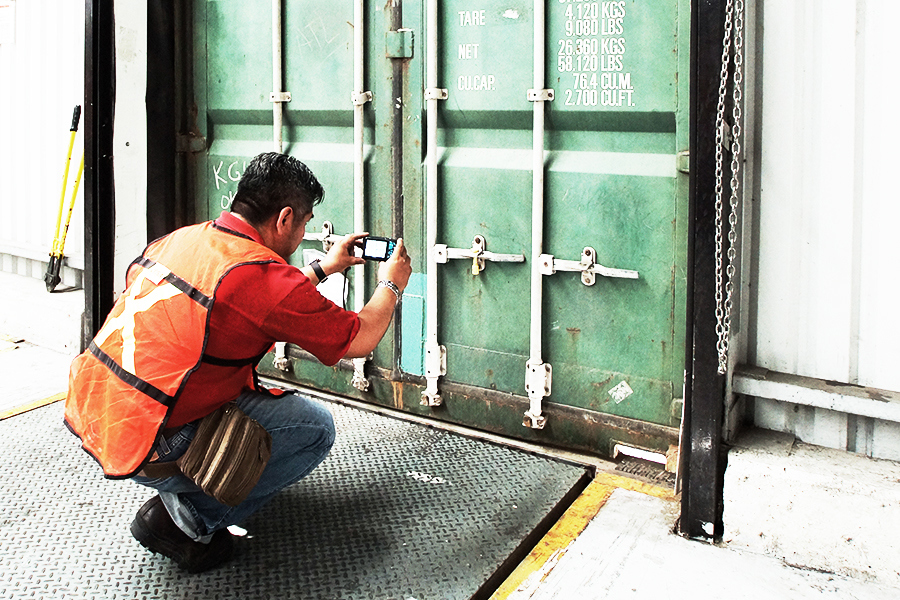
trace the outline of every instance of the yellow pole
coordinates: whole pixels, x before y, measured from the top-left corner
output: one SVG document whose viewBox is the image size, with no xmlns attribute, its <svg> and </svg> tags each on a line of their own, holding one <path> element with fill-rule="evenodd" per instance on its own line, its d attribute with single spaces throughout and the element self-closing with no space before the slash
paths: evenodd
<svg viewBox="0 0 900 600">
<path fill-rule="evenodd" d="M 62 182 L 58 214 L 52 247 L 44 280 L 48 291 L 52 292 L 60 281 L 59 275 L 62 259 L 62 253 L 75 199 L 84 167 L 84 155 L 82 151 L 82 157 L 67 217 L 65 223 L 65 229 L 60 239 L 60 228 L 62 221 L 62 215 L 65 203 L 65 196 L 72 153 L 81 113 L 81 105 L 75 105 L 72 122 L 70 129 L 70 136 Z"/>
<path fill-rule="evenodd" d="M 79 103 L 72 114 L 72 125 L 69 129 L 70 133 L 69 138 L 69 150 L 66 154 L 66 167 L 63 171 L 63 182 L 62 189 L 59 193 L 59 211 L 56 216 L 56 230 L 53 236 L 53 247 L 50 252 L 50 256 L 58 256 L 63 253 L 59 249 L 59 227 L 62 222 L 62 211 L 66 201 L 66 187 L 69 182 L 69 165 L 72 161 L 72 149 L 75 145 L 75 136 L 78 132 L 78 122 L 81 118 L 81 106 Z"/>
<path fill-rule="evenodd" d="M 62 187 L 60 195 L 58 214 L 52 248 L 51 252 L 51 256 L 58 256 L 61 254 L 58 250 L 60 229 L 65 199 L 71 156 L 77 131 L 73 129 L 71 131 L 62 182 Z"/>
<path fill-rule="evenodd" d="M 74 184 L 64 228 L 61 238 L 58 245 L 58 255 L 61 259 L 64 253 L 64 249 L 67 233 L 80 184 L 84 168 L 84 154 L 82 151 L 82 154 L 79 167 Z"/>
</svg>

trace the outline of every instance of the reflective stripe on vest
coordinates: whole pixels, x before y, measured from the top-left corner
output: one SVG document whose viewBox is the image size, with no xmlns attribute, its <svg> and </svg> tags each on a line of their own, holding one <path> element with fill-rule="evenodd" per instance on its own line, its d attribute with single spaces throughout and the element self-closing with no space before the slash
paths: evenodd
<svg viewBox="0 0 900 600">
<path fill-rule="evenodd" d="M 204 361 L 224 360 L 203 356 L 208 334 L 209 312 L 215 301 L 215 292 L 224 277 L 236 266 L 251 263 L 284 262 L 277 254 L 258 243 L 207 223 L 183 228 L 150 245 L 129 270 L 127 290 L 116 302 L 106 321 L 87 350 L 75 359 L 71 368 L 65 418 L 70 429 L 81 438 L 83 447 L 100 463 L 108 478 L 129 478 L 142 467 L 151 454 L 155 442 L 190 375 Z M 242 359 L 226 361 L 247 368 L 248 380 L 252 379 L 253 364 Z M 212 394 L 235 395 L 241 390 L 211 390 Z"/>
</svg>

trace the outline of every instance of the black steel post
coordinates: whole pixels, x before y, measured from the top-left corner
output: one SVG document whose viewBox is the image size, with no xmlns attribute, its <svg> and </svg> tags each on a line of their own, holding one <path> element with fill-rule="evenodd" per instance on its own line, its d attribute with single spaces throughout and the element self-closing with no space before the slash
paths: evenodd
<svg viewBox="0 0 900 600">
<path fill-rule="evenodd" d="M 172 0 L 147 0 L 147 32 L 148 36 L 147 71 L 146 109 L 147 113 L 147 204 L 146 211 L 148 240 L 154 240 L 177 228 L 176 154 L 175 33 L 175 7 Z"/>
<path fill-rule="evenodd" d="M 682 509 L 680 523 L 680 533 L 692 537 L 717 538 L 722 535 L 723 476 L 727 457 L 722 442 L 725 379 L 718 372 L 716 320 L 715 240 L 716 236 L 715 203 L 715 160 L 716 114 L 724 28 L 725 0 L 701 0 L 692 4 L 690 150 L 690 199 L 689 220 L 691 227 L 689 236 L 687 380 L 685 399 L 682 447 Z"/>
<path fill-rule="evenodd" d="M 173 34 L 174 66 L 175 146 L 175 217 L 174 228 L 192 224 L 206 217 L 205 210 L 202 215 L 198 214 L 194 188 L 199 157 L 206 153 L 206 140 L 199 132 L 194 86 L 193 60 L 194 56 L 193 33 L 193 3 L 189 0 L 174 0 L 174 30 Z"/>
<path fill-rule="evenodd" d="M 82 331 L 82 348 L 86 347 L 104 321 L 113 304 L 114 284 L 114 255 L 115 209 L 113 170 L 113 131 L 115 100 L 115 30 L 113 3 L 100 0 L 85 0 L 85 76 L 84 145 L 85 149 L 84 198 L 85 309 Z"/>
</svg>

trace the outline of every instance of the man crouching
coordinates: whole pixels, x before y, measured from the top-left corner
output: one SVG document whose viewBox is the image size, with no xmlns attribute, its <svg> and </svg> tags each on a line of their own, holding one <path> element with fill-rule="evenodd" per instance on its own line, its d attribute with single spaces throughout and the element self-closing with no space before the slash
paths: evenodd
<svg viewBox="0 0 900 600">
<path fill-rule="evenodd" d="M 296 394 L 279 395 L 258 385 L 255 366 L 277 340 L 298 345 L 329 366 L 342 358 L 366 357 L 384 336 L 411 272 L 410 259 L 401 239 L 390 259 L 378 265 L 379 284 L 359 314 L 339 308 L 315 289 L 328 276 L 364 262 L 353 253 L 365 233 L 351 234 L 335 244 L 322 260 L 300 268 L 287 264 L 325 192 L 311 171 L 300 161 L 283 154 L 269 153 L 255 157 L 242 175 L 231 209 L 214 221 L 184 227 L 150 244 L 128 269 L 125 290 L 87 350 L 73 361 L 65 413 L 66 424 L 112 480 L 128 478 L 160 492 L 139 509 L 130 530 L 145 548 L 170 558 L 187 571 L 200 572 L 221 564 L 232 555 L 232 538 L 226 528 L 246 519 L 283 488 L 305 477 L 327 456 L 335 437 L 331 413 L 314 401 Z"/>
</svg>

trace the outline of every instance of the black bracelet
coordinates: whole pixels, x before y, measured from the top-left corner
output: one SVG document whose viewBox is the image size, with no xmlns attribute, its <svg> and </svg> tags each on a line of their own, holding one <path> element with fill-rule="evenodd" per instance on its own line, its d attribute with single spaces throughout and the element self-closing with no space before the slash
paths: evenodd
<svg viewBox="0 0 900 600">
<path fill-rule="evenodd" d="M 316 275 L 318 279 L 318 283 L 324 282 L 327 278 L 327 276 L 320 264 L 320 259 L 314 259 L 309 265 L 312 269 Z"/>
</svg>

